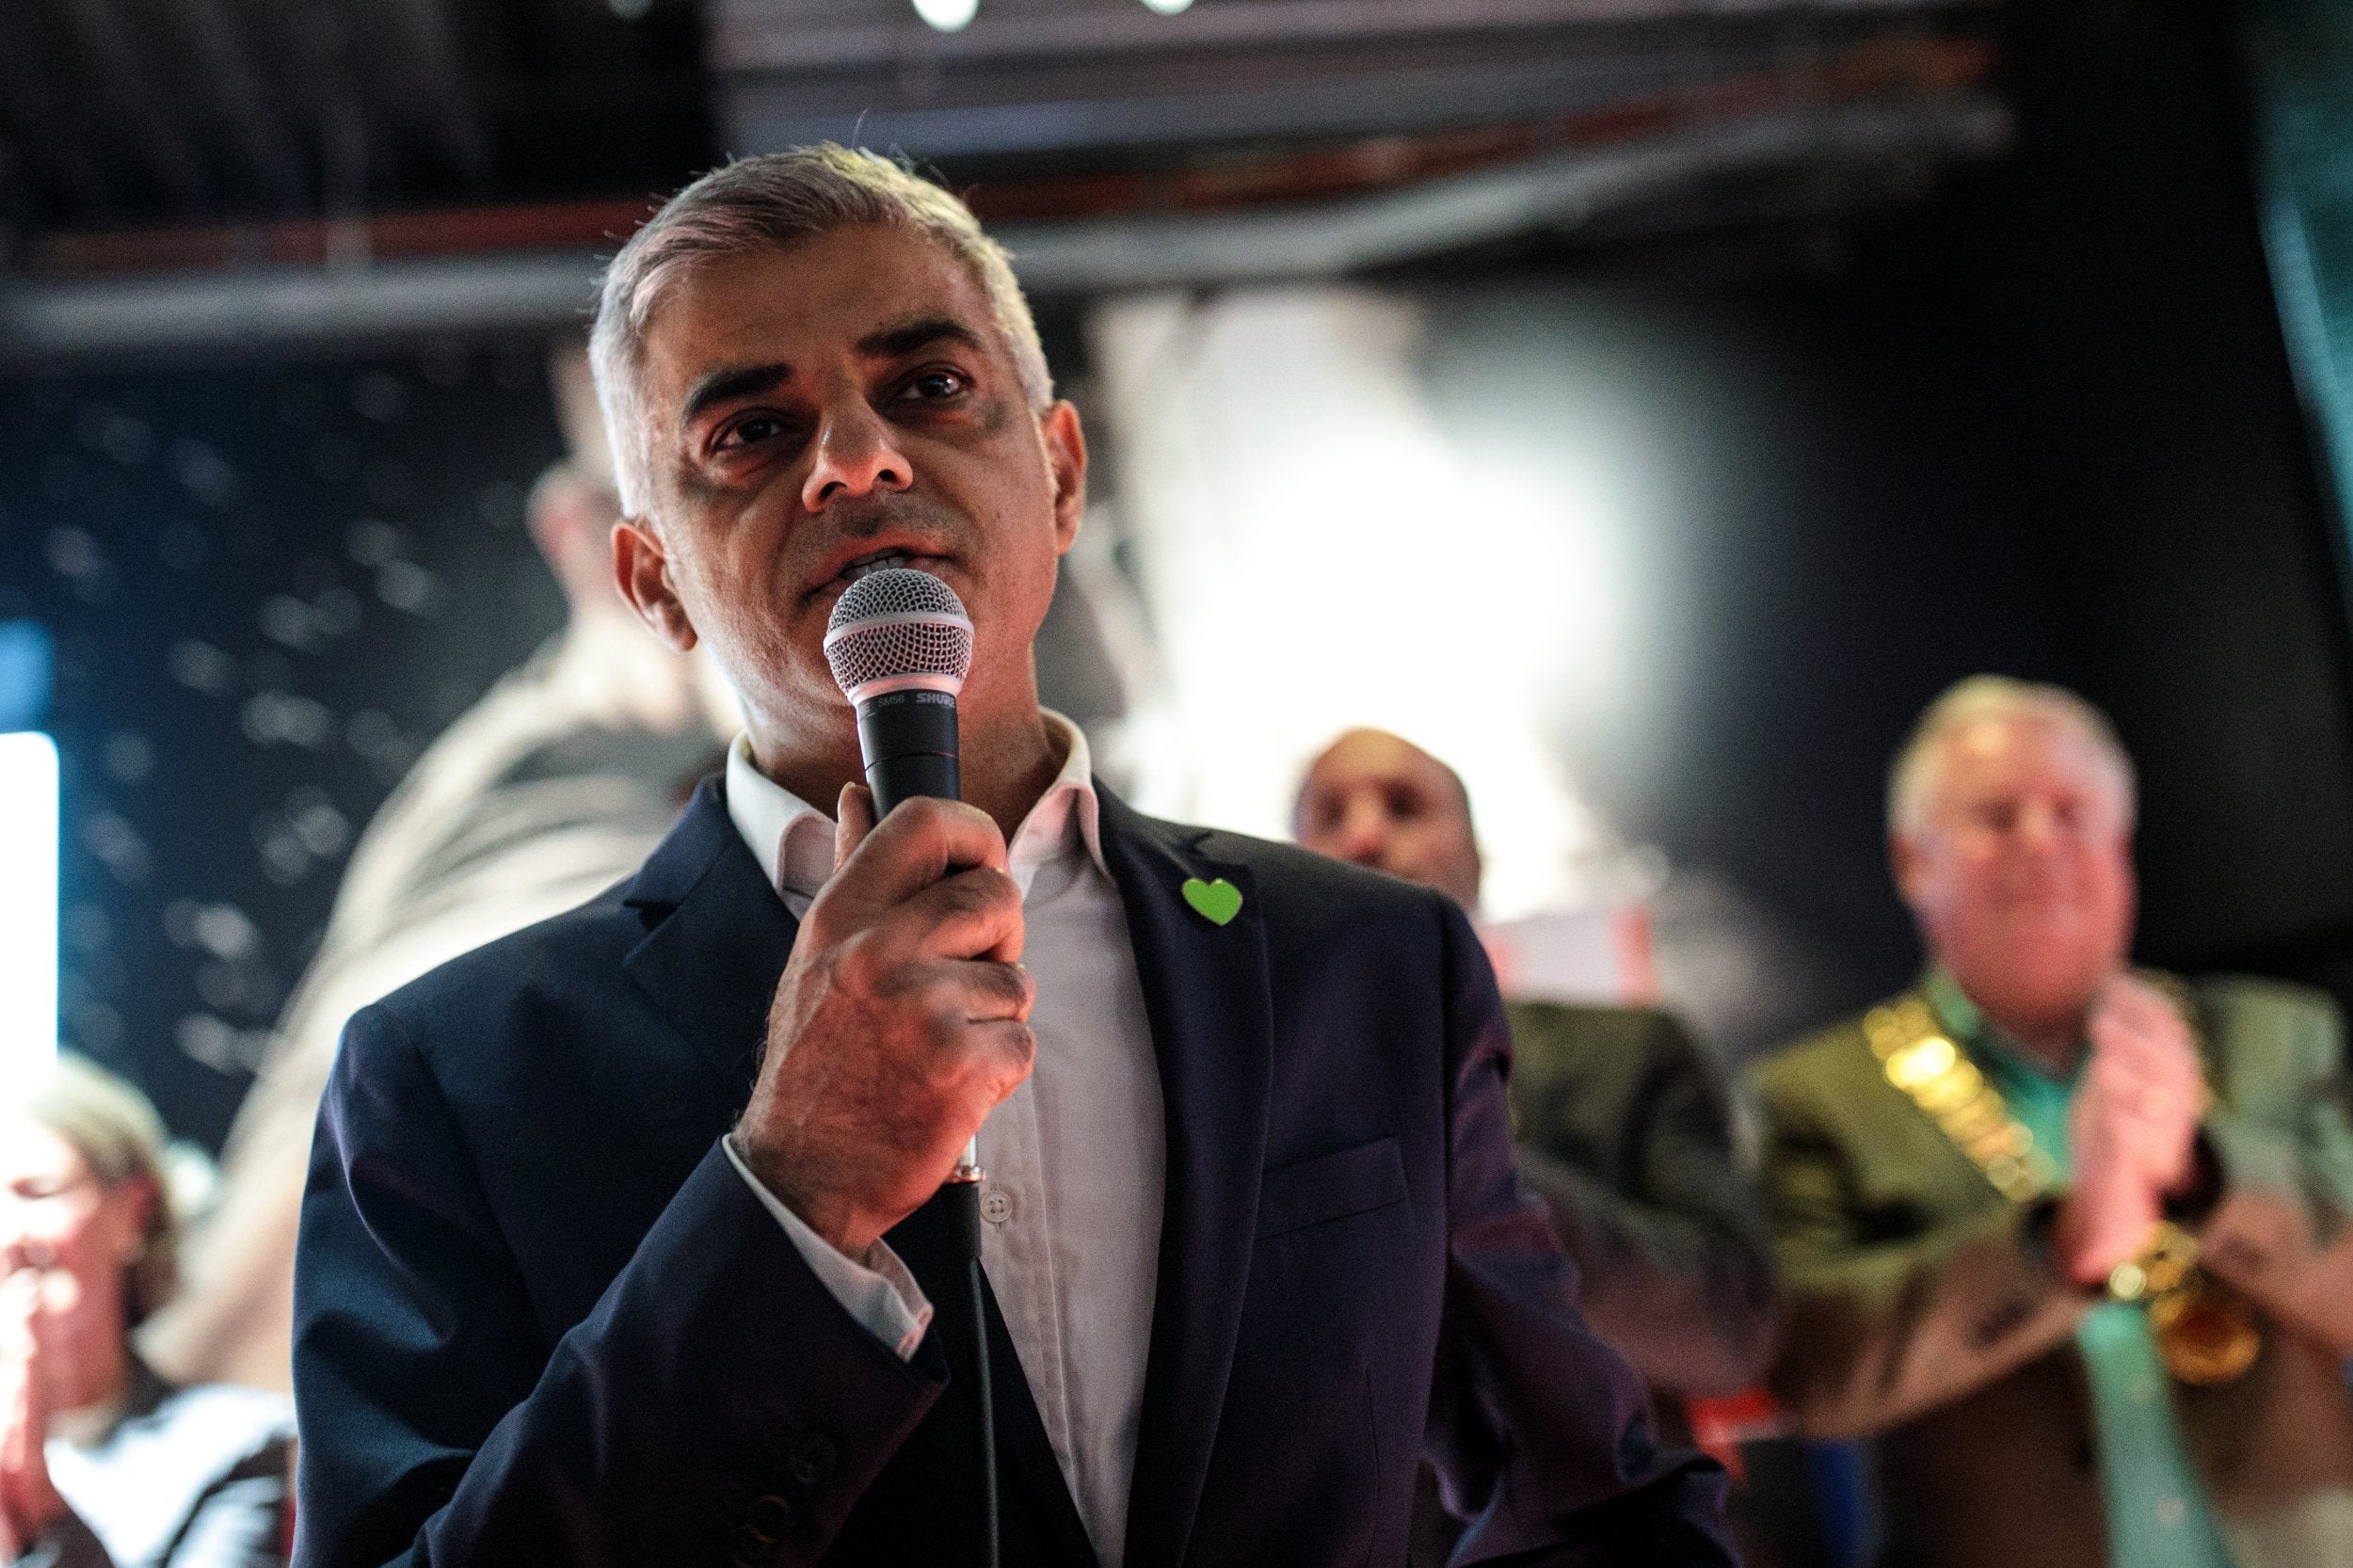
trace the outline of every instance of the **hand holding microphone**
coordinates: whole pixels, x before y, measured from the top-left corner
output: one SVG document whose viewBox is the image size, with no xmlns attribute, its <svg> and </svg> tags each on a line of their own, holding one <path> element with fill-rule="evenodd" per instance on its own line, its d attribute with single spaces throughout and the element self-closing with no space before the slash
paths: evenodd
<svg viewBox="0 0 2353 1568">
<path fill-rule="evenodd" d="M 1000 830 L 985 813 L 932 792 L 956 788 L 954 700 L 969 664 L 971 631 L 952 592 L 929 575 L 895 568 L 854 582 L 836 608 L 826 648 L 837 676 L 857 709 L 872 803 L 857 785 L 845 789 L 839 806 L 838 869 L 809 907 L 770 1008 L 761 1073 L 736 1132 L 746 1161 L 773 1192 L 830 1243 L 854 1258 L 928 1199 L 951 1176 L 987 1112 L 1027 1079 L 1035 1045 L 1028 1024 L 1034 988 L 1020 964 L 1024 916 Z"/>
</svg>

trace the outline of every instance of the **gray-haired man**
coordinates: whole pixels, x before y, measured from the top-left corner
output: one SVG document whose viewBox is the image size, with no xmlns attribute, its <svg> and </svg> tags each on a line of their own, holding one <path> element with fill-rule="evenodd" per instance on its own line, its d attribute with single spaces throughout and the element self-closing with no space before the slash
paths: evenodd
<svg viewBox="0 0 2353 1568">
<path fill-rule="evenodd" d="M 817 148 L 733 165 L 689 187 L 616 258 L 594 343 L 629 520 L 614 535 L 622 592 L 674 647 L 709 644 L 741 696 L 747 724 L 726 770 L 626 888 L 450 966 L 354 1018 L 323 1113 L 297 1268 L 296 1396 L 304 1424 L 298 1559 L 304 1562 L 924 1563 L 980 1560 L 983 1518 L 970 1344 L 992 1344 L 1005 1563 L 1353 1563 L 1401 1560 L 1417 1458 L 1430 1450 L 1468 1524 L 1462 1561 L 1724 1563 L 1717 1473 L 1655 1448 L 1632 1371 L 1583 1327 L 1550 1228 L 1514 1183 L 1501 1077 L 1508 1045 L 1491 975 L 1451 902 L 1296 850 L 1142 819 L 1091 778 L 1083 736 L 1038 705 L 1031 646 L 1083 509 L 1086 451 L 1075 410 L 1056 401 L 1007 263 L 955 200 L 872 156 Z M 915 563 L 954 587 L 978 630 L 960 710 L 966 804 L 912 800 L 875 824 L 852 722 L 820 651 L 829 611 L 855 576 L 884 563 Z M 989 1175 L 979 1325 L 937 1189 L 975 1133 Z"/>
<path fill-rule="evenodd" d="M 1980 676 L 1930 706 L 1892 770 L 1888 823 L 1897 879 L 1929 952 L 1916 988 L 1767 1063 L 1755 1078 L 1768 1126 L 1764 1166 L 1789 1309 L 1775 1384 L 1792 1417 L 1810 1435 L 1879 1437 L 1893 1560 L 1954 1568 L 2314 1568 L 2353 1560 L 2353 1409 L 2338 1368 L 2353 1345 L 2353 1141 L 2337 1100 L 2341 1032 L 2334 1008 L 2313 992 L 2249 978 L 2184 983 L 2127 966 L 2135 912 L 2133 768 L 2105 717 L 2064 690 Z"/>
</svg>

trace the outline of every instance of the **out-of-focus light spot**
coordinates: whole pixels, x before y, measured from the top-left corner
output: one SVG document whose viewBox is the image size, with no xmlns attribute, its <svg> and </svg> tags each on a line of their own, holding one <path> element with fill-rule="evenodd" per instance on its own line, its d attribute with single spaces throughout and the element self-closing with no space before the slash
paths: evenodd
<svg viewBox="0 0 2353 1568">
<path fill-rule="evenodd" d="M 1175 15 L 1189 9 L 1193 0 L 1144 0 L 1144 4 L 1150 9 L 1160 15 Z"/>
<path fill-rule="evenodd" d="M 23 731 L 0 735 L 0 1097 L 11 1097 L 28 1089 L 54 1060 L 56 1048 L 58 901 L 58 764 L 56 747 L 47 734 Z"/>
<path fill-rule="evenodd" d="M 959 31 L 974 20 L 978 8 L 978 0 L 911 0 L 917 14 L 929 25 L 937 30 L 948 32 Z"/>
</svg>

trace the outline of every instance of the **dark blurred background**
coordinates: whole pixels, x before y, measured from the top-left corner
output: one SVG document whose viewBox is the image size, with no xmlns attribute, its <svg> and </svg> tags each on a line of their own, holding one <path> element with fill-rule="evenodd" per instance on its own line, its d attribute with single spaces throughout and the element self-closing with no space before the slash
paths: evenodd
<svg viewBox="0 0 2353 1568">
<path fill-rule="evenodd" d="M 2353 784 L 2339 445 L 2353 424 L 2337 387 L 2353 231 L 2348 24 L 2305 0 L 2220 8 L 2174 0 L 1707 5 L 1682 0 L 1202 0 L 1168 16 L 1131 0 L 988 0 L 962 32 L 934 30 L 901 0 L 0 0 L 0 616 L 45 628 L 57 652 L 46 726 L 63 755 L 61 1036 L 147 1084 L 180 1134 L 216 1144 L 321 928 L 350 842 L 425 742 L 556 626 L 562 609 L 520 527 L 523 487 L 559 450 L 546 344 L 581 324 L 599 260 L 664 193 L 720 158 L 825 135 L 903 152 L 937 169 L 1016 247 L 1060 376 L 1098 431 L 1098 548 L 1042 648 L 1048 695 L 1091 725 L 1145 800 L 1188 798 L 1116 740 L 1152 703 L 1154 662 L 1185 657 L 1156 600 L 1147 502 L 1095 359 L 1104 312 L 1146 296 L 1209 308 L 1259 291 L 1359 285 L 1422 323 L 1411 369 L 1434 422 L 1468 460 L 1501 452 L 1537 474 L 1604 429 L 1640 432 L 1644 480 L 1624 675 L 1610 700 L 1530 717 L 1615 843 L 1641 850 L 1665 917 L 1701 888 L 1768 958 L 1710 1028 L 1741 1054 L 1891 990 L 1917 962 L 1880 842 L 1883 766 L 1913 713 L 1949 680 L 1982 668 L 2068 681 L 2111 710 L 2144 770 L 2145 957 L 2305 976 L 2353 1000 Z M 1480 515 L 1432 500 L 1427 533 L 1457 560 L 1433 604 L 1495 565 Z"/>
</svg>

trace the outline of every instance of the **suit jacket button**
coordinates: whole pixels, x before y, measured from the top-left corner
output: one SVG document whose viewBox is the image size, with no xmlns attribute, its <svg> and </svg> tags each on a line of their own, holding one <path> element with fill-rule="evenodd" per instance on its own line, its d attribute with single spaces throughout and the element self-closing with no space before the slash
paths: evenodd
<svg viewBox="0 0 2353 1568">
<path fill-rule="evenodd" d="M 838 1448 L 831 1440 L 821 1434 L 812 1434 L 802 1439 L 794 1445 L 789 1458 L 788 1472 L 793 1480 L 804 1486 L 812 1486 L 830 1476 L 838 1458 Z"/>
<path fill-rule="evenodd" d="M 732 1568 L 769 1568 L 781 1554 L 781 1544 L 776 1538 L 763 1536 L 755 1530 L 748 1522 L 737 1528 L 730 1540 L 729 1562 Z"/>
<path fill-rule="evenodd" d="M 784 1539 L 792 1530 L 795 1522 L 795 1512 L 792 1503 L 781 1496 L 770 1495 L 760 1498 L 752 1505 L 739 1528 L 739 1534 L 771 1545 Z"/>
</svg>

